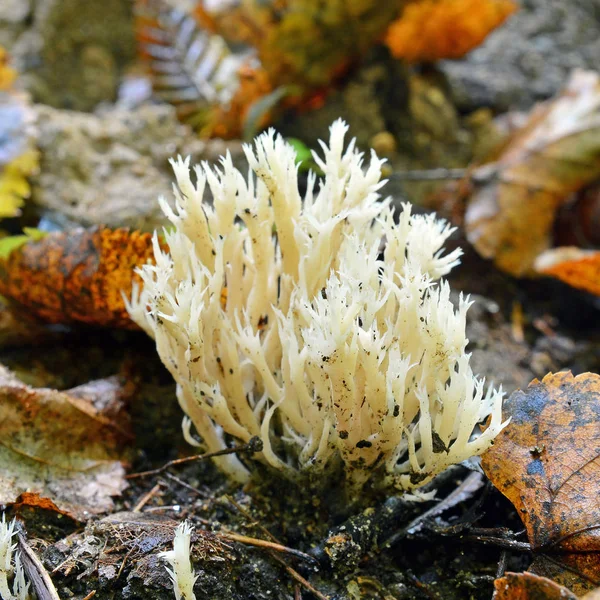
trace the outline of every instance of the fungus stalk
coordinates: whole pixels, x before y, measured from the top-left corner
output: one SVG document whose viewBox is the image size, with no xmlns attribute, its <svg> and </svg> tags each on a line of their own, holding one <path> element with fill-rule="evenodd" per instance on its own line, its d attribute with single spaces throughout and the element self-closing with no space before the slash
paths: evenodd
<svg viewBox="0 0 600 600">
<path fill-rule="evenodd" d="M 172 161 L 176 177 L 174 209 L 162 198 L 159 203 L 174 227 L 163 232 L 168 253 L 154 236 L 155 262 L 140 269 L 144 287 L 135 290 L 128 306 L 132 318 L 155 339 L 159 354 L 178 384 L 178 399 L 188 418 L 185 437 L 190 438 L 190 420 L 209 450 L 223 449 L 229 437 L 245 442 L 258 435 L 264 444 L 258 459 L 291 479 L 325 480 L 341 463 L 347 485 L 356 492 L 367 482 L 408 491 L 423 485 L 446 468 L 484 451 L 502 427 L 502 390 L 485 389 L 484 382 L 473 375 L 466 352 L 465 321 L 469 300 L 461 297 L 457 308 L 452 305 L 448 283 L 439 280 L 458 263 L 460 249 L 444 255 L 443 246 L 453 229 L 433 216 L 413 215 L 408 203 L 395 221 L 389 199 L 380 199 L 382 161 L 373 152 L 367 168 L 353 141 L 344 149 L 346 125 L 338 120 L 331 126 L 329 146 L 321 142 L 323 156 L 313 155 L 324 176 L 319 182 L 311 173 L 304 198 L 299 191 L 295 150 L 271 130 L 244 149 L 252 172 L 245 178 L 233 165 L 229 153 L 215 170 L 204 164 L 190 172 L 189 159 Z M 220 466 L 240 482 L 248 477 L 248 466 L 235 457 L 220 457 Z M 213 198 L 212 205 L 203 201 L 207 185 Z M 490 417 L 486 430 L 478 431 L 478 424 Z"/>
</svg>

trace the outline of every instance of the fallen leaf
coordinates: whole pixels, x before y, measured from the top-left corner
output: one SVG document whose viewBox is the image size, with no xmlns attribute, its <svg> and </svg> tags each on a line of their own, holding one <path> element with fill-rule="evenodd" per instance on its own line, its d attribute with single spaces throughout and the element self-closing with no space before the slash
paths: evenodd
<svg viewBox="0 0 600 600">
<path fill-rule="evenodd" d="M 23 227 L 24 234 L 20 235 L 8 236 L 0 239 L 0 259 L 7 259 L 13 251 L 19 248 L 25 244 L 32 241 L 38 241 L 46 236 L 47 233 L 34 228 Z"/>
<path fill-rule="evenodd" d="M 600 584 L 598 553 L 592 552 L 549 554 L 537 554 L 527 570 L 532 573 L 552 580 L 579 596 L 586 594 L 592 588 Z"/>
<path fill-rule="evenodd" d="M 0 218 L 14 217 L 20 215 L 22 206 L 31 193 L 31 187 L 29 183 L 28 178 L 37 173 L 39 165 L 39 153 L 35 150 L 28 150 L 15 159 L 10 162 L 0 170 Z"/>
<path fill-rule="evenodd" d="M 73 515 L 66 511 L 61 509 L 50 499 L 34 492 L 24 492 L 18 496 L 14 502 L 6 505 L 7 510 L 9 515 L 26 524 L 28 537 L 47 536 L 55 532 L 58 539 L 62 538 L 65 534 L 81 527 L 81 522 Z"/>
<path fill-rule="evenodd" d="M 213 137 L 229 139 L 238 139 L 244 136 L 244 130 L 255 125 L 257 130 L 265 127 L 271 122 L 274 110 L 287 93 L 286 89 L 281 87 L 274 91 L 269 77 L 264 69 L 247 64 L 241 66 L 238 71 L 239 85 L 230 101 L 225 105 L 218 105 L 213 108 L 204 128 L 200 130 L 200 135 L 207 137 Z M 263 102 L 270 105 L 260 114 L 256 115 L 255 122 L 248 125 L 248 121 L 252 118 L 252 113 L 257 104 Z"/>
<path fill-rule="evenodd" d="M 578 191 L 558 212 L 554 227 L 554 246 L 574 246 L 591 248 L 600 246 L 600 180 L 596 180 Z"/>
<path fill-rule="evenodd" d="M 18 515 L 21 510 L 30 508 L 44 510 L 54 512 L 66 516 L 71 516 L 67 512 L 63 511 L 50 499 L 42 497 L 38 493 L 24 492 L 17 497 L 15 501 L 11 505 L 12 508 Z"/>
<path fill-rule="evenodd" d="M 555 98 L 534 108 L 524 126 L 512 135 L 496 159 L 472 170 L 470 178 L 475 190 L 468 203 L 465 216 L 465 227 L 468 239 L 483 257 L 493 259 L 498 267 L 516 276 L 531 274 L 536 257 L 551 245 L 552 227 L 557 209 L 576 191 L 600 176 L 600 77 L 596 72 L 575 71 L 563 91 Z"/>
<path fill-rule="evenodd" d="M 530 544 L 538 556 L 532 566 L 539 574 L 549 576 L 574 591 L 588 590 L 591 585 L 600 585 L 600 430 L 600 375 L 587 373 L 575 377 L 569 372 L 546 375 L 541 382 L 534 379 L 526 390 L 513 393 L 505 404 L 503 415 L 512 420 L 497 437 L 494 445 L 482 457 L 482 468 L 493 484 L 513 503 L 525 525 Z"/>
<path fill-rule="evenodd" d="M 121 493 L 126 486 L 124 466 L 122 462 L 130 437 L 121 419 L 112 420 L 94 408 L 93 404 L 65 392 L 42 388 L 32 388 L 24 384 L 5 368 L 0 365 L 0 462 L 3 466 L 0 476 L 0 503 L 14 503 L 20 495 L 27 492 L 37 494 L 52 501 L 58 508 L 81 520 L 90 514 L 105 512 L 114 507 L 111 497 Z"/>
<path fill-rule="evenodd" d="M 489 33 L 498 27 L 518 8 L 513 0 L 416 0 L 407 5 L 400 18 L 391 24 L 385 36 L 385 42 L 394 57 L 410 62 L 421 62 L 460 58 L 482 43 Z"/>
<path fill-rule="evenodd" d="M 507 572 L 504 577 L 496 579 L 493 584 L 495 589 L 492 600 L 577 600 L 577 596 L 572 593 L 566 588 L 549 579 L 525 572 L 523 573 L 515 573 Z"/>
<path fill-rule="evenodd" d="M 36 316 L 50 323 L 67 323 L 80 322 L 92 325 L 136 329 L 125 308 L 122 292 L 130 296 L 133 281 L 141 282 L 134 272 L 135 267 L 153 259 L 152 239 L 150 234 L 124 229 L 113 230 L 100 227 L 50 233 L 41 240 L 28 242 L 14 249 L 6 259 L 0 259 L 0 294 L 24 306 Z"/>
<path fill-rule="evenodd" d="M 513 393 L 505 404 L 503 414 L 512 421 L 497 437 L 494 445 L 482 456 L 482 467 L 494 485 L 515 505 L 526 527 L 531 546 L 537 550 L 551 548 L 556 551 L 600 552 L 600 428 L 600 375 L 587 373 L 575 377 L 569 372 L 546 375 L 542 381 L 533 380 L 526 390 Z"/>
<path fill-rule="evenodd" d="M 600 252 L 580 249 L 576 247 L 562 247 L 548 250 L 538 256 L 534 264 L 535 269 L 539 274 L 555 278 L 575 288 L 600 296 Z"/>
</svg>

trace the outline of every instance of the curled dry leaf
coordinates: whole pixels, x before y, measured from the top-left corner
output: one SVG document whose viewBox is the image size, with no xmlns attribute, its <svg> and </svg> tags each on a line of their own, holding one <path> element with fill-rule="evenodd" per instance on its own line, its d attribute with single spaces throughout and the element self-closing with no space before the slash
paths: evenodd
<svg viewBox="0 0 600 600">
<path fill-rule="evenodd" d="M 549 579 L 525 572 L 523 573 L 515 573 L 507 572 L 504 577 L 495 580 L 494 585 L 495 590 L 493 596 L 493 600 L 577 600 L 577 596 L 572 593 L 566 588 Z"/>
<path fill-rule="evenodd" d="M 481 44 L 488 34 L 500 25 L 518 8 L 513 0 L 420 0 L 408 4 L 399 19 L 392 23 L 385 36 L 385 42 L 394 56 L 409 62 L 421 62 L 460 58 L 474 48 Z"/>
<path fill-rule="evenodd" d="M 558 279 L 575 288 L 600 296 L 600 252 L 585 250 L 575 247 L 561 247 L 543 252 L 536 260 L 534 264 L 536 271 L 540 274 Z"/>
<path fill-rule="evenodd" d="M 468 239 L 482 256 L 493 259 L 500 268 L 516 276 L 521 276 L 532 273 L 535 258 L 550 246 L 553 221 L 558 207 L 568 199 L 569 195 L 600 176 L 600 77 L 596 72 L 576 71 L 558 97 L 538 106 L 532 111 L 526 124 L 510 138 L 496 160 L 475 169 L 471 174 L 475 189 L 466 209 L 465 224 Z"/>
<path fill-rule="evenodd" d="M 39 318 L 51 323 L 67 323 L 80 322 L 92 325 L 130 329 L 136 328 L 126 311 L 122 294 L 130 295 L 133 281 L 140 280 L 133 270 L 153 258 L 151 234 L 123 229 L 112 230 L 100 227 L 52 233 L 37 241 L 30 241 L 13 250 L 7 258 L 0 260 L 0 294 L 19 303 Z"/>
<path fill-rule="evenodd" d="M 495 439 L 495 445 L 482 456 L 483 469 L 492 482 L 517 508 L 526 527 L 531 546 L 536 550 L 545 549 L 578 552 L 600 552 L 600 414 L 600 375 L 587 373 L 574 377 L 569 371 L 547 375 L 542 381 L 534 380 L 526 390 L 513 393 L 505 404 L 504 413 L 512 421 Z"/>
<path fill-rule="evenodd" d="M 50 499 L 57 507 L 79 519 L 85 519 L 86 515 L 110 510 L 113 505 L 111 496 L 118 495 L 126 486 L 122 461 L 126 444 L 131 439 L 123 424 L 123 419 L 113 421 L 96 409 L 92 403 L 65 392 L 41 388 L 32 388 L 24 384 L 5 368 L 0 365 L 0 462 L 3 466 L 0 476 L 0 503 L 12 503 L 24 492 L 35 493 Z"/>
</svg>

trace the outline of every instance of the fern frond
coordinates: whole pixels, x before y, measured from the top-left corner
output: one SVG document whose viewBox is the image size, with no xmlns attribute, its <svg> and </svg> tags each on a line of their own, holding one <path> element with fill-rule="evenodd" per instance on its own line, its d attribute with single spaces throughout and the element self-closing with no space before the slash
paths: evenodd
<svg viewBox="0 0 600 600">
<path fill-rule="evenodd" d="M 147 60 L 152 76 L 154 92 L 163 100 L 176 106 L 183 120 L 198 119 L 198 115 L 216 106 L 227 106 L 239 85 L 238 71 L 242 63 L 248 59 L 248 54 L 234 54 L 222 37 L 209 31 L 202 29 L 194 17 L 168 5 L 164 0 L 143 0 L 137 4 L 137 32 L 142 54 Z"/>
</svg>

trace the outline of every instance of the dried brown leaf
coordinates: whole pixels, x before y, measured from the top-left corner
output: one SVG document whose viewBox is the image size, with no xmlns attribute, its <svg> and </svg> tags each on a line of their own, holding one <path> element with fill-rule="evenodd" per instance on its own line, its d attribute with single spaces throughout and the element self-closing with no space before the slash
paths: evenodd
<svg viewBox="0 0 600 600">
<path fill-rule="evenodd" d="M 112 420 L 95 408 L 93 403 L 65 392 L 42 388 L 32 388 L 24 384 L 5 368 L 0 365 L 0 462 L 3 466 L 0 476 L 0 503 L 13 503 L 23 492 L 34 493 L 50 500 L 60 509 L 79 519 L 85 519 L 86 515 L 110 510 L 113 505 L 111 497 L 119 494 L 126 486 L 122 461 L 130 437 L 122 418 Z"/>
<path fill-rule="evenodd" d="M 465 226 L 468 239 L 482 256 L 493 259 L 500 268 L 516 276 L 531 274 L 536 257 L 550 246 L 552 227 L 557 209 L 568 199 L 569 195 L 596 179 L 600 174 L 600 77 L 596 72 L 576 71 L 558 97 L 538 106 L 532 111 L 526 124 L 512 136 L 495 160 L 474 170 L 471 177 L 477 188 L 468 204 L 465 216 Z"/>
<path fill-rule="evenodd" d="M 564 587 L 547 578 L 538 576 L 531 573 L 515 573 L 507 572 L 504 577 L 495 580 L 494 585 L 495 589 L 492 600 L 577 600 L 577 596 Z"/>
<path fill-rule="evenodd" d="M 534 574 L 551 579 L 560 585 L 565 587 L 579 597 L 600 584 L 600 552 L 587 552 L 579 553 L 573 552 L 571 553 L 549 554 L 542 554 L 535 557 L 533 563 L 529 566 L 528 571 Z"/>
<path fill-rule="evenodd" d="M 542 381 L 534 380 L 526 390 L 513 393 L 505 404 L 504 414 L 512 420 L 498 436 L 493 447 L 482 456 L 482 467 L 492 482 L 516 507 L 527 529 L 528 536 L 533 548 L 557 551 L 600 552 L 600 411 L 600 375 L 587 373 L 574 377 L 569 371 L 547 375 Z"/>
</svg>

